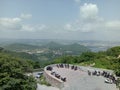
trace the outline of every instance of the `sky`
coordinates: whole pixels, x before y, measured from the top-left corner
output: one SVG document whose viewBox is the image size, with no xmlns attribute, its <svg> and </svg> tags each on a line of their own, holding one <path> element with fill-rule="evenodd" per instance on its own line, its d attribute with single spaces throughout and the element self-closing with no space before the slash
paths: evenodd
<svg viewBox="0 0 120 90">
<path fill-rule="evenodd" d="M 0 38 L 22 39 L 56 39 L 75 40 L 93 40 L 114 41 L 120 41 L 120 0 L 0 0 Z"/>
</svg>

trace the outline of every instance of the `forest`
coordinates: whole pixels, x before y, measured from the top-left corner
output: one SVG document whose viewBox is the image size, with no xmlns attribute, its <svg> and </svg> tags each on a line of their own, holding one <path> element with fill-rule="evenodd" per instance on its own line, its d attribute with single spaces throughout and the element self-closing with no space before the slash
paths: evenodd
<svg viewBox="0 0 120 90">
<path fill-rule="evenodd" d="M 36 90 L 36 84 L 37 86 L 36 82 L 33 77 L 29 77 L 24 74 L 27 72 L 32 72 L 33 69 L 35 65 L 35 62 L 28 60 L 24 60 L 23 58 L 15 57 L 7 53 L 6 54 L 3 48 L 0 48 L 0 90 Z"/>
</svg>

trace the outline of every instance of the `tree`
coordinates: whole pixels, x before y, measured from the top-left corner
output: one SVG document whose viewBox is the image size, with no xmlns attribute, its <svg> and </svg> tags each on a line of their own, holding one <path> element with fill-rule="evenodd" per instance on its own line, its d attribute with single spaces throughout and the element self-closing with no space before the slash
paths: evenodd
<svg viewBox="0 0 120 90">
<path fill-rule="evenodd" d="M 36 82 L 33 77 L 29 77 L 23 74 L 27 71 L 26 70 L 27 67 L 27 70 L 32 68 L 31 67 L 31 66 L 28 62 L 18 58 L 14 57 L 12 57 L 6 54 L 0 53 L 0 90 L 36 90 L 36 84 L 37 86 Z"/>
<path fill-rule="evenodd" d="M 120 90 L 120 78 L 118 78 L 116 82 L 116 85 L 119 89 Z"/>
</svg>

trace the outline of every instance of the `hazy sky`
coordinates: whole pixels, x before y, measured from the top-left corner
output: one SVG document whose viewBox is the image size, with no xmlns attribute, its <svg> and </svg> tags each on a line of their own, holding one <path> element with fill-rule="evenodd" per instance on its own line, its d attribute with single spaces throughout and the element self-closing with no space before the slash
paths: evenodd
<svg viewBox="0 0 120 90">
<path fill-rule="evenodd" d="M 0 0 L 0 38 L 19 38 L 44 39 L 60 39 L 79 40 L 109 40 L 120 41 L 120 0 Z"/>
</svg>

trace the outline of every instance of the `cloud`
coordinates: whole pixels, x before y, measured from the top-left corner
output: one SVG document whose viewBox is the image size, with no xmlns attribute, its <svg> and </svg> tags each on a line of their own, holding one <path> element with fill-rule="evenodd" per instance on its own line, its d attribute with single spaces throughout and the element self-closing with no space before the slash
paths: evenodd
<svg viewBox="0 0 120 90">
<path fill-rule="evenodd" d="M 47 26 L 43 24 L 39 25 L 23 25 L 22 27 L 22 31 L 37 32 L 38 32 L 43 30 L 47 28 Z"/>
<path fill-rule="evenodd" d="M 26 14 L 22 13 L 20 17 L 20 18 L 25 19 L 29 19 L 33 16 L 30 14 Z"/>
<path fill-rule="evenodd" d="M 76 3 L 80 3 L 81 0 L 74 0 Z"/>
<path fill-rule="evenodd" d="M 98 15 L 98 8 L 96 4 L 90 4 L 92 3 L 88 4 L 86 3 L 82 6 L 80 6 L 80 18 L 74 22 L 70 24 L 71 23 L 67 23 L 65 26 L 65 29 L 70 31 L 74 31 L 87 32 L 92 32 L 98 28 L 100 28 L 100 27 L 102 24 L 104 20 L 100 17 Z"/>
<path fill-rule="evenodd" d="M 89 20 L 94 20 L 98 18 L 98 8 L 96 4 L 90 4 L 92 3 L 89 4 L 85 3 L 84 5 L 80 7 L 80 15 L 82 19 Z"/>
<path fill-rule="evenodd" d="M 120 21 L 109 21 L 105 23 L 105 27 L 109 30 L 120 30 Z"/>
<path fill-rule="evenodd" d="M 72 30 L 72 25 L 71 24 L 67 24 L 63 27 L 68 30 Z"/>
<path fill-rule="evenodd" d="M 71 23 L 67 23 L 64 27 L 64 29 L 72 32 L 80 32 L 84 33 L 82 32 L 86 33 L 91 32 L 95 33 L 98 32 L 102 31 L 100 32 L 105 32 L 105 30 L 107 34 L 110 30 L 113 31 L 117 30 L 120 31 L 120 23 L 119 19 L 118 21 L 108 21 L 103 18 L 98 16 L 99 12 L 99 10 L 96 4 L 90 4 L 92 3 L 88 4 L 86 3 L 82 6 L 80 6 L 80 18 L 75 21 Z"/>
<path fill-rule="evenodd" d="M 22 22 L 21 18 L 0 18 L 0 30 L 17 30 L 21 28 L 21 20 Z"/>
<path fill-rule="evenodd" d="M 23 25 L 22 27 L 22 31 L 34 31 L 36 29 L 32 26 L 28 25 Z"/>
<path fill-rule="evenodd" d="M 38 30 L 42 30 L 46 28 L 47 28 L 47 26 L 43 24 L 38 26 Z"/>
<path fill-rule="evenodd" d="M 93 32 L 98 29 L 96 28 L 99 28 L 100 30 L 102 23 L 100 25 L 99 22 L 95 23 L 83 22 L 75 22 L 71 24 L 66 24 L 64 27 L 64 29 L 70 31 L 75 32 L 79 32 L 77 31 L 81 32 L 85 32 L 83 33 L 88 32 Z"/>
<path fill-rule="evenodd" d="M 25 23 L 24 21 L 27 19 L 32 17 L 32 15 L 30 14 L 21 14 L 21 16 L 20 17 L 12 18 L 0 18 L 0 30 L 5 31 L 6 29 L 6 31 L 10 30 L 14 31 L 12 30 L 26 31 L 30 32 L 28 31 L 32 32 L 35 32 L 44 30 L 46 27 L 46 25 L 42 24 L 30 25 Z"/>
</svg>

